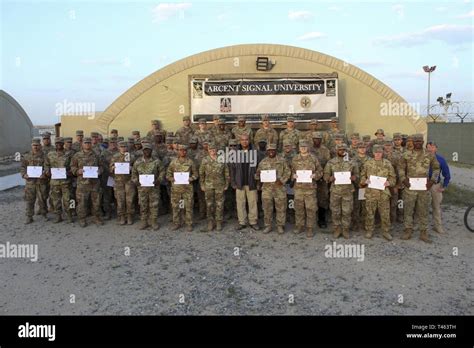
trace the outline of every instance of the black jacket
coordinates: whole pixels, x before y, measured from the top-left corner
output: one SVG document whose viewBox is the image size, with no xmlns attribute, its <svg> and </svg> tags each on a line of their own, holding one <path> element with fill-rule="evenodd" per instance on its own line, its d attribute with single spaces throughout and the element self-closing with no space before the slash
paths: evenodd
<svg viewBox="0 0 474 348">
<path fill-rule="evenodd" d="M 253 167 L 248 163 L 232 163 L 229 165 L 231 178 L 231 183 L 232 187 L 236 187 L 236 189 L 242 189 L 244 185 L 243 184 L 244 180 L 245 166 L 248 166 L 248 171 L 247 175 L 249 190 L 257 190 L 257 183 L 255 178 L 256 170 L 257 172 L 257 167 L 260 162 L 264 157 L 260 153 L 260 152 L 254 149 L 252 143 L 249 146 L 249 151 L 254 151 L 257 160 L 255 166 Z M 238 150 L 242 150 L 242 147 L 239 143 Z"/>
</svg>

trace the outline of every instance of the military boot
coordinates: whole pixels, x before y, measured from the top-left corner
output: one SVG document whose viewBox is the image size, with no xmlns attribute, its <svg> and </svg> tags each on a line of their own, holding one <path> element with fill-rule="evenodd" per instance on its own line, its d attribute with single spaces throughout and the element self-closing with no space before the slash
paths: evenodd
<svg viewBox="0 0 474 348">
<path fill-rule="evenodd" d="M 411 239 L 412 233 L 412 229 L 410 228 L 405 228 L 404 232 L 401 238 L 403 240 L 407 240 Z"/>
<path fill-rule="evenodd" d="M 118 224 L 121 225 L 125 225 L 126 223 L 126 219 L 124 215 L 121 215 L 118 220 Z"/>
<path fill-rule="evenodd" d="M 133 214 L 127 214 L 127 224 L 129 225 L 133 225 Z"/>
<path fill-rule="evenodd" d="M 432 241 L 429 237 L 428 235 L 428 231 L 426 230 L 422 230 L 424 231 L 420 231 L 420 235 L 419 239 L 427 243 L 432 243 Z"/>
<path fill-rule="evenodd" d="M 172 231 L 178 231 L 176 230 L 180 229 L 181 226 L 178 224 L 173 224 L 173 226 L 169 229 Z"/>
<path fill-rule="evenodd" d="M 86 219 L 80 219 L 79 221 L 79 225 L 84 228 L 85 226 L 86 228 L 87 224 Z"/>
<path fill-rule="evenodd" d="M 339 226 L 334 226 L 333 234 L 333 238 L 337 239 L 338 238 L 339 238 L 342 232 L 341 227 Z"/>
<path fill-rule="evenodd" d="M 272 231 L 272 227 L 270 226 L 266 226 L 263 231 L 264 234 L 267 234 L 271 232 Z"/>
<path fill-rule="evenodd" d="M 110 212 L 105 212 L 104 216 L 104 220 L 110 220 L 111 219 L 111 215 Z"/>
<path fill-rule="evenodd" d="M 222 231 L 222 223 L 221 221 L 217 221 L 216 224 L 216 231 Z"/>
<path fill-rule="evenodd" d="M 43 214 L 42 217 L 43 215 L 43 219 L 46 223 L 46 221 L 49 221 L 49 219 L 47 215 L 48 214 Z"/>
<path fill-rule="evenodd" d="M 365 238 L 370 239 L 373 237 L 373 231 L 366 231 L 365 236 Z"/>
<path fill-rule="evenodd" d="M 349 229 L 348 228 L 344 228 L 343 226 L 342 230 L 342 234 L 345 239 L 349 239 L 350 237 L 349 233 Z"/>
<path fill-rule="evenodd" d="M 188 224 L 190 225 L 187 225 L 186 230 L 188 232 L 193 232 L 193 228 L 192 224 Z"/>
<path fill-rule="evenodd" d="M 72 225 L 73 221 L 72 212 L 70 211 L 68 211 L 67 214 L 67 219 L 68 223 L 71 223 Z"/>
<path fill-rule="evenodd" d="M 160 227 L 156 218 L 155 218 L 151 220 L 152 224 L 151 222 L 152 228 L 155 231 L 159 230 Z"/>
<path fill-rule="evenodd" d="M 55 220 L 54 219 L 53 223 L 59 223 L 63 221 L 62 216 L 61 214 L 57 214 Z"/>
<path fill-rule="evenodd" d="M 209 219 L 207 223 L 207 226 L 203 227 L 201 230 L 201 232 L 210 232 L 212 231 L 214 227 L 213 220 Z"/>
<path fill-rule="evenodd" d="M 306 229 L 306 237 L 309 238 L 313 238 L 314 235 L 313 228 L 308 226 Z"/>
<path fill-rule="evenodd" d="M 94 219 L 95 224 L 99 226 L 102 225 L 104 225 L 104 223 L 100 216 L 96 216 Z"/>
<path fill-rule="evenodd" d="M 294 234 L 298 234 L 302 232 L 303 228 L 303 226 L 295 226 L 294 230 L 293 231 Z"/>
<path fill-rule="evenodd" d="M 393 239 L 392 235 L 388 232 L 383 232 L 382 235 L 386 240 L 390 241 L 394 240 Z"/>
<path fill-rule="evenodd" d="M 284 231 L 284 226 L 277 226 L 277 230 L 278 234 L 284 234 L 285 230 Z"/>
<path fill-rule="evenodd" d="M 27 218 L 26 216 L 25 224 L 31 224 L 33 221 L 33 217 L 29 216 Z"/>
<path fill-rule="evenodd" d="M 147 218 L 143 218 L 143 216 L 140 221 L 139 230 L 144 230 L 149 226 L 148 223 Z"/>
</svg>

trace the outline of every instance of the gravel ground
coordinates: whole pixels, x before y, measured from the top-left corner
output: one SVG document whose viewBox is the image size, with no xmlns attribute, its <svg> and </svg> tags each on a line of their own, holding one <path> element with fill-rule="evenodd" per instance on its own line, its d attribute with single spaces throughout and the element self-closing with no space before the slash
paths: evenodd
<svg viewBox="0 0 474 348">
<path fill-rule="evenodd" d="M 373 240 L 366 240 L 357 232 L 348 242 L 340 238 L 337 242 L 343 244 L 361 243 L 365 249 L 365 261 L 348 258 L 325 258 L 325 246 L 333 242 L 329 230 L 319 231 L 311 241 L 301 235 L 272 233 L 267 235 L 249 230 L 235 231 L 235 220 L 227 223 L 223 232 L 207 234 L 199 232 L 168 231 L 168 216 L 161 216 L 160 221 L 164 226 L 158 231 L 139 231 L 136 226 L 117 226 L 114 220 L 99 228 L 92 224 L 86 228 L 37 220 L 31 225 L 23 226 L 24 212 L 21 187 L 0 192 L 0 243 L 38 244 L 39 256 L 37 263 L 26 259 L 0 258 L 0 271 L 3 280 L 0 284 L 0 315 L 54 314 L 131 315 L 146 314 L 202 314 L 255 315 L 259 314 L 308 315 L 474 315 L 473 267 L 474 263 L 474 234 L 467 231 L 462 224 L 463 208 L 445 207 L 445 221 L 446 235 L 431 234 L 435 243 L 428 245 L 415 238 L 409 241 L 399 240 L 403 228 L 399 224 L 394 227 L 394 242 L 386 242 L 378 232 Z M 70 294 L 75 294 L 75 303 L 70 303 Z M 460 251 L 458 256 L 452 255 L 455 247 Z M 126 248 L 130 248 L 130 256 L 125 255 Z M 403 295 L 403 303 L 399 303 L 399 295 Z M 236 257 L 234 248 L 240 248 Z"/>
</svg>

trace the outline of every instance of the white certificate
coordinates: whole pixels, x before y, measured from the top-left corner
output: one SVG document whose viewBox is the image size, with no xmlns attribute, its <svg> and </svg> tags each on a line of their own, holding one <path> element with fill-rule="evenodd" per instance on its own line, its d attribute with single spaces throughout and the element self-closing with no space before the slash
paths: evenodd
<svg viewBox="0 0 474 348">
<path fill-rule="evenodd" d="M 130 163 L 128 162 L 118 162 L 114 163 L 115 168 L 114 173 L 115 174 L 130 174 Z"/>
<path fill-rule="evenodd" d="M 66 179 L 66 168 L 51 168 L 51 179 Z"/>
<path fill-rule="evenodd" d="M 378 176 L 371 175 L 370 174 L 368 187 L 373 189 L 384 190 L 385 190 L 385 188 L 384 184 L 387 180 L 387 178 Z"/>
<path fill-rule="evenodd" d="M 335 181 L 335 185 L 350 184 L 351 184 L 351 178 L 350 180 L 351 174 L 351 172 L 350 171 L 346 171 L 344 172 L 334 172 Z"/>
<path fill-rule="evenodd" d="M 115 181 L 113 177 L 109 176 L 107 180 L 107 186 L 110 187 L 114 187 L 115 183 Z"/>
<path fill-rule="evenodd" d="M 189 184 L 189 172 L 175 172 L 174 175 L 174 184 Z"/>
<path fill-rule="evenodd" d="M 423 191 L 427 190 L 426 186 L 427 182 L 427 178 L 409 178 L 410 187 L 408 188 L 411 190 L 419 190 Z"/>
<path fill-rule="evenodd" d="M 29 178 L 39 178 L 42 174 L 43 170 L 42 166 L 27 166 L 27 174 Z"/>
<path fill-rule="evenodd" d="M 358 200 L 366 200 L 365 195 L 365 188 L 360 188 L 358 191 Z"/>
<path fill-rule="evenodd" d="M 154 186 L 154 174 L 149 174 L 147 175 L 139 175 L 139 181 L 142 187 L 150 187 Z"/>
<path fill-rule="evenodd" d="M 83 169 L 83 178 L 98 178 L 98 167 L 96 166 L 84 166 Z"/>
<path fill-rule="evenodd" d="M 260 178 L 261 182 L 266 183 L 264 182 L 271 183 L 272 183 L 276 181 L 276 170 L 261 170 L 260 174 Z"/>
<path fill-rule="evenodd" d="M 297 170 L 296 173 L 297 177 L 296 182 L 299 183 L 312 183 L 312 170 Z"/>
</svg>

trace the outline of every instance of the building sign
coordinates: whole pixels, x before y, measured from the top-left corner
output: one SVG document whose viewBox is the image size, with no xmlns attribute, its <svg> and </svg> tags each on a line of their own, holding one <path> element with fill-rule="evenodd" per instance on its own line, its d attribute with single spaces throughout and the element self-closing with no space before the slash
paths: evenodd
<svg viewBox="0 0 474 348">
<path fill-rule="evenodd" d="M 281 122 L 291 115 L 298 121 L 307 121 L 311 119 L 327 120 L 338 115 L 337 78 L 320 79 L 300 78 L 292 79 L 254 79 L 225 80 L 191 79 L 191 114 L 195 123 L 200 118 L 205 118 L 209 121 L 213 120 L 213 115 L 220 115 L 228 122 L 235 122 L 238 115 L 244 115 L 248 122 L 260 122 L 262 114 L 269 114 L 272 122 Z"/>
</svg>

